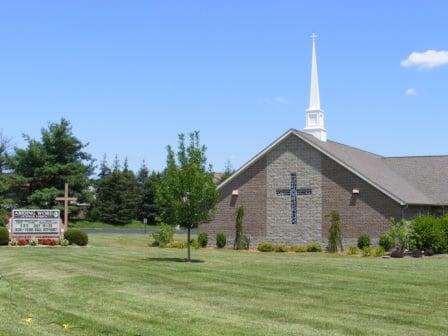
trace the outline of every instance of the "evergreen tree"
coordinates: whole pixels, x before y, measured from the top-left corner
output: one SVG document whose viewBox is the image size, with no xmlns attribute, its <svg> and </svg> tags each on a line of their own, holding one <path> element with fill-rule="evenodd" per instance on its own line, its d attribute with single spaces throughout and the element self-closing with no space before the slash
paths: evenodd
<svg viewBox="0 0 448 336">
<path fill-rule="evenodd" d="M 42 129 L 40 140 L 33 139 L 28 136 L 24 136 L 27 146 L 24 150 L 17 147 L 10 163 L 16 175 L 22 177 L 22 183 L 19 188 L 21 192 L 17 192 L 19 196 L 17 201 L 20 206 L 33 205 L 31 206 L 50 208 L 56 205 L 54 198 L 62 193 L 64 188 L 64 183 L 69 183 L 71 192 L 83 203 L 88 194 L 89 178 L 93 171 L 93 161 L 90 155 L 84 150 L 87 145 L 81 142 L 73 133 L 69 121 L 63 119 L 58 123 L 50 123 L 47 128 Z"/>
<path fill-rule="evenodd" d="M 106 153 L 105 155 L 104 153 L 103 158 L 100 164 L 99 173 L 98 175 L 100 179 L 105 177 L 105 176 L 110 174 L 111 172 L 111 170 L 108 164 L 107 159 Z"/>
<path fill-rule="evenodd" d="M 339 212 L 335 210 L 331 210 L 331 211 L 328 217 L 330 217 L 329 239 L 328 246 L 328 251 L 332 253 L 336 253 L 338 250 L 343 251 L 342 238 L 342 234 L 341 221 Z"/>
<path fill-rule="evenodd" d="M 142 220 L 146 217 L 150 226 L 156 224 L 156 220 L 158 213 L 155 197 L 155 193 L 156 185 L 159 179 L 160 174 L 154 173 L 150 174 L 149 170 L 144 161 L 137 174 L 137 181 L 140 191 L 140 205 L 137 212 L 138 219 Z"/>
<path fill-rule="evenodd" d="M 95 204 L 95 212 L 99 219 L 107 223 L 123 225 L 128 223 L 137 218 L 137 210 L 141 202 L 141 192 L 134 173 L 129 168 L 120 170 L 120 165 L 117 156 L 114 161 L 114 166 L 112 171 L 97 181 L 97 196 Z"/>
</svg>

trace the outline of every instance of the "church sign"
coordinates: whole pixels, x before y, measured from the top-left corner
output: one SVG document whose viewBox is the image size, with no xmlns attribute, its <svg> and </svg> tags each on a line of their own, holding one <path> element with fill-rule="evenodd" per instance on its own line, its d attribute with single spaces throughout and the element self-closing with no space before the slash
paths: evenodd
<svg viewBox="0 0 448 336">
<path fill-rule="evenodd" d="M 10 225 L 11 236 L 16 237 L 20 236 L 35 237 L 59 237 L 62 233 L 61 229 L 62 229 L 59 210 L 45 210 L 23 209 L 13 209 Z"/>
</svg>

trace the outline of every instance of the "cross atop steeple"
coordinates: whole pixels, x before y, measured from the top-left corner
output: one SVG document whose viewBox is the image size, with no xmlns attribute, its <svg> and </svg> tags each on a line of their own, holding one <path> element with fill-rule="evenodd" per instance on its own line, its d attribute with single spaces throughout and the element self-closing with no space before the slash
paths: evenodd
<svg viewBox="0 0 448 336">
<path fill-rule="evenodd" d="M 315 40 L 317 36 L 314 32 L 311 36 L 312 40 L 312 51 L 311 72 L 310 95 L 309 107 L 306 111 L 306 126 L 304 129 L 304 131 L 314 136 L 320 140 L 325 142 L 327 138 L 326 133 L 324 126 L 324 114 L 322 110 L 321 111 L 318 77 L 317 63 L 316 46 Z"/>
</svg>

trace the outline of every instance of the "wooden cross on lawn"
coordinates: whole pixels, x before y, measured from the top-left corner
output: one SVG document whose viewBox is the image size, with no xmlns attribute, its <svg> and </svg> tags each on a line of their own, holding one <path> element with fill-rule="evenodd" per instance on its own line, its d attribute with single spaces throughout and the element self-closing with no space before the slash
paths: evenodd
<svg viewBox="0 0 448 336">
<path fill-rule="evenodd" d="M 67 229 L 68 227 L 68 205 L 70 201 L 76 202 L 77 200 L 77 198 L 71 197 L 69 197 L 68 190 L 68 183 L 65 183 L 64 197 L 58 197 L 54 199 L 57 201 L 63 201 L 64 203 L 64 225 Z"/>
<path fill-rule="evenodd" d="M 297 189 L 297 174 L 295 173 L 291 173 L 290 176 L 291 176 L 291 180 L 290 189 L 277 189 L 276 191 L 276 195 L 279 196 L 290 196 L 291 208 L 291 223 L 293 224 L 297 224 L 297 196 L 300 195 L 311 195 L 312 193 L 312 189 L 310 188 L 301 188 Z"/>
</svg>

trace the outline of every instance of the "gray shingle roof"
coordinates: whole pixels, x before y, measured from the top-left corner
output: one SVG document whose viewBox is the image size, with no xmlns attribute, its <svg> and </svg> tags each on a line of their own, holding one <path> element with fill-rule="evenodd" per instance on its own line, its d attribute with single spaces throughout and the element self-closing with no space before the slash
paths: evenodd
<svg viewBox="0 0 448 336">
<path fill-rule="evenodd" d="M 387 157 L 383 159 L 386 163 L 391 168 L 406 180 L 439 204 L 446 205 L 448 204 L 448 156 L 415 156 L 411 157 Z"/>
<path fill-rule="evenodd" d="M 448 156 L 434 157 L 409 157 L 389 158 L 332 141 L 323 142 L 311 135 L 297 130 L 291 129 L 258 154 L 239 169 L 218 187 L 220 188 L 231 180 L 288 136 L 294 134 L 298 137 L 348 169 L 384 193 L 402 204 L 437 205 L 448 205 Z"/>
<path fill-rule="evenodd" d="M 316 147 L 320 148 L 324 153 L 333 158 L 337 159 L 357 173 L 373 185 L 398 199 L 401 203 L 414 204 L 436 204 L 436 202 L 430 198 L 408 181 L 397 173 L 381 156 L 332 141 L 323 142 L 318 140 L 314 136 L 295 130 L 296 135 L 300 138 L 305 139 L 312 143 Z"/>
</svg>

